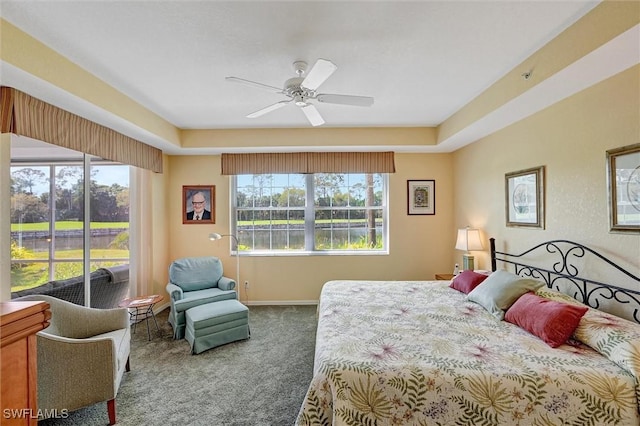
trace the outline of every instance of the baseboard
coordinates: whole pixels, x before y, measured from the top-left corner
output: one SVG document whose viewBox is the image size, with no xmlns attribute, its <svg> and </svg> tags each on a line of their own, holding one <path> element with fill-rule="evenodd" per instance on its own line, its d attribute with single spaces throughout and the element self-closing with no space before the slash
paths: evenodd
<svg viewBox="0 0 640 426">
<path fill-rule="evenodd" d="M 269 305 L 272 306 L 284 306 L 305 305 L 317 305 L 319 301 L 315 300 L 293 300 L 279 301 L 275 300 L 271 301 L 254 301 L 248 300 L 250 301 L 243 301 L 246 305 L 253 306 Z"/>
<path fill-rule="evenodd" d="M 161 305 L 156 305 L 153 310 L 155 314 L 157 314 L 168 308 L 170 308 L 170 303 L 165 303 Z"/>
</svg>

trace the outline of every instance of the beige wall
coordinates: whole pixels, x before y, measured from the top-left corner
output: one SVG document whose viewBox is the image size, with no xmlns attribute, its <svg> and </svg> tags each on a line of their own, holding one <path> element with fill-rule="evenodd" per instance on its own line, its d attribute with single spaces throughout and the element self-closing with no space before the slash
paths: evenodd
<svg viewBox="0 0 640 426">
<path fill-rule="evenodd" d="M 396 173 L 390 176 L 389 204 L 390 255 L 317 256 L 241 256 L 241 281 L 250 281 L 249 296 L 250 303 L 268 303 L 300 301 L 309 302 L 318 300 L 321 287 L 326 281 L 334 279 L 373 279 L 416 280 L 433 279 L 434 273 L 452 271 L 451 252 L 455 237 L 452 232 L 453 203 L 451 154 L 396 154 Z M 220 174 L 220 156 L 171 156 L 169 163 L 169 242 L 169 257 L 173 259 L 188 256 L 216 255 L 222 259 L 226 273 L 233 277 L 235 273 L 235 257 L 229 257 L 229 239 L 210 242 L 207 237 L 210 232 L 228 233 L 230 228 L 229 215 L 229 178 Z M 182 225 L 181 185 L 216 185 L 216 225 Z M 407 183 L 408 179 L 436 179 L 436 216 L 407 216 Z M 245 301 L 247 296 L 242 290 L 241 299 Z"/>
<path fill-rule="evenodd" d="M 458 227 L 468 223 L 483 229 L 486 240 L 490 236 L 496 237 L 499 250 L 520 251 L 540 242 L 552 239 L 569 239 L 587 245 L 616 259 L 636 274 L 640 276 L 640 235 L 609 233 L 608 205 L 606 175 L 606 150 L 637 143 L 640 135 L 640 66 L 636 66 L 458 151 L 453 154 L 455 223 Z M 546 165 L 546 230 L 537 230 L 505 227 L 504 173 Z M 489 254 L 481 253 L 481 267 L 489 268 Z"/>
<path fill-rule="evenodd" d="M 204 129 L 193 130 L 189 129 L 181 130 L 181 139 L 183 148 L 208 148 L 215 147 L 227 152 L 234 150 L 261 152 L 265 150 L 277 148 L 294 151 L 315 150 L 319 148 L 326 150 L 362 150 L 363 146 L 370 150 L 379 150 L 418 151 L 426 147 L 435 146 L 437 134 L 436 129 L 432 127 L 406 127 L 344 128 L 317 127 L 291 129 L 283 128 L 261 129 Z"/>
<path fill-rule="evenodd" d="M 163 157 L 163 174 L 151 173 L 151 180 L 150 185 L 152 213 L 153 220 L 151 226 L 151 234 L 148 240 L 144 241 L 145 246 L 143 250 L 147 250 L 150 258 L 151 272 L 151 281 L 147 286 L 147 294 L 159 294 L 164 296 L 167 303 L 169 299 L 165 289 L 168 279 L 168 266 L 162 267 L 169 264 L 169 258 L 170 236 L 167 230 L 170 226 L 169 206 L 167 196 L 167 189 L 171 170 L 169 165 L 168 156 Z"/>
</svg>

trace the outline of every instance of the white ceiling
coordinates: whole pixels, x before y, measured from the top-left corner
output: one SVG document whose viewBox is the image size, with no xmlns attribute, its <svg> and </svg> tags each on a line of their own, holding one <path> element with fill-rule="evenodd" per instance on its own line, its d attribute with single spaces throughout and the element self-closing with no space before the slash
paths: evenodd
<svg viewBox="0 0 640 426">
<path fill-rule="evenodd" d="M 255 119 L 244 118 L 247 114 L 285 98 L 281 95 L 225 81 L 225 76 L 235 76 L 279 87 L 294 74 L 292 64 L 296 60 L 305 60 L 311 66 L 317 58 L 330 59 L 339 68 L 320 88 L 319 92 L 374 96 L 375 104 L 368 108 L 324 104 L 316 105 L 329 127 L 437 126 L 599 3 L 593 0 L 549 1 L 257 1 L 116 1 L 100 0 L 64 1 L 2 0 L 0 10 L 2 17 L 178 127 L 188 129 L 310 127 L 302 112 L 294 104 Z M 1 79 L 3 85 L 27 84 L 17 78 L 14 68 L 3 62 Z"/>
</svg>

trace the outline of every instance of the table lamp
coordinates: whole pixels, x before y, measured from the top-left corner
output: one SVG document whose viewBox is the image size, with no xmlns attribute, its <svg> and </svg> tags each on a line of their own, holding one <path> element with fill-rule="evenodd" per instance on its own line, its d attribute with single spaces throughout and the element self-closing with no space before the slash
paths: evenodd
<svg viewBox="0 0 640 426">
<path fill-rule="evenodd" d="M 483 248 L 480 237 L 480 233 L 478 229 L 467 227 L 458 230 L 457 239 L 455 249 L 467 251 L 463 256 L 463 270 L 474 270 L 474 257 L 468 251 L 482 250 Z"/>
</svg>

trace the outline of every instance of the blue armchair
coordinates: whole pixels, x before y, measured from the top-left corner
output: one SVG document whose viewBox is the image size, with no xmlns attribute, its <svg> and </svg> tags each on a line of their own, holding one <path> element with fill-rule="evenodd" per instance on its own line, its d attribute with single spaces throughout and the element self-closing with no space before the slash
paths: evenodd
<svg viewBox="0 0 640 426">
<path fill-rule="evenodd" d="M 223 276 L 223 267 L 221 261 L 215 257 L 192 257 L 175 260 L 169 267 L 169 282 L 165 289 L 169 293 L 171 308 L 169 316 L 169 320 L 174 332 L 174 339 L 184 339 L 186 321 L 185 316 L 186 310 L 193 307 L 214 302 L 231 299 L 237 299 L 237 295 L 235 290 L 236 282 L 229 278 Z"/>
</svg>

